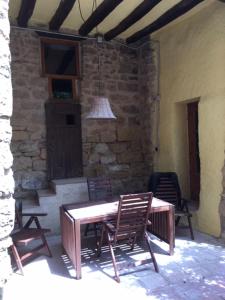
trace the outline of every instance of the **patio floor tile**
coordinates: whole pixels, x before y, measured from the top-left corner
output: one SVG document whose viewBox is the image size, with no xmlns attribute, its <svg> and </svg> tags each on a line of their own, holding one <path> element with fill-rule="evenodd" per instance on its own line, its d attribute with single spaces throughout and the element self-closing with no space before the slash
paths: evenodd
<svg viewBox="0 0 225 300">
<path fill-rule="evenodd" d="M 121 298 L 141 300 L 147 299 L 178 300 L 202 300 L 206 299 L 221 300 L 225 299 L 225 242 L 199 232 L 195 232 L 195 241 L 191 241 L 188 236 L 176 234 L 176 244 L 175 253 L 172 257 L 167 254 L 168 246 L 152 236 L 153 247 L 159 267 L 161 273 L 155 273 L 152 263 L 140 267 L 134 272 L 129 272 L 121 276 L 121 282 L 119 285 L 112 277 L 114 274 L 108 248 L 106 246 L 101 257 L 97 260 L 92 239 L 88 239 L 83 243 L 82 254 L 82 280 L 76 280 L 74 269 L 66 254 L 62 253 L 61 241 L 59 236 L 49 236 L 48 240 L 53 254 L 53 258 L 42 256 L 28 264 L 24 268 L 25 276 L 21 276 L 18 272 L 13 273 L 4 290 L 3 300 L 9 300 L 66 299 L 96 299 L 100 300 L 106 298 L 110 299 Z M 125 247 L 116 251 L 119 262 L 129 258 L 133 260 L 150 257 L 145 247 L 143 245 L 136 246 L 133 253 Z"/>
</svg>

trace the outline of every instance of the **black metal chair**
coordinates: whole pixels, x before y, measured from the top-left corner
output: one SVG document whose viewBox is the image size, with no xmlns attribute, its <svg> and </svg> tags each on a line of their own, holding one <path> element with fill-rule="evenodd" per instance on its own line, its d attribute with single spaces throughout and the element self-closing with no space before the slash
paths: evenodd
<svg viewBox="0 0 225 300">
<path fill-rule="evenodd" d="M 154 197 L 158 198 L 165 201 L 172 203 L 175 207 L 175 225 L 178 226 L 179 222 L 182 217 L 186 218 L 188 222 L 188 226 L 190 231 L 191 239 L 194 240 L 194 235 L 192 227 L 191 219 L 192 215 L 189 211 L 188 204 L 189 200 L 182 198 L 177 174 L 174 172 L 154 172 L 150 177 L 149 184 L 149 188 L 148 186 L 149 191 L 153 192 Z"/>
<path fill-rule="evenodd" d="M 98 257 L 101 253 L 101 249 L 105 232 L 106 234 L 107 240 L 112 258 L 116 281 L 120 283 L 119 271 L 117 267 L 115 256 L 113 248 L 118 242 L 123 241 L 127 241 L 133 251 L 135 242 L 138 237 L 144 238 L 147 243 L 148 247 L 156 273 L 159 271 L 157 263 L 153 252 L 150 243 L 151 243 L 150 238 L 146 229 L 151 223 L 149 220 L 149 214 L 151 209 L 152 197 L 152 193 L 148 192 L 148 193 L 125 195 L 120 196 L 117 217 L 115 222 L 103 222 L 103 227 L 100 241 L 98 249 Z M 140 262 L 144 264 L 144 261 Z"/>
</svg>

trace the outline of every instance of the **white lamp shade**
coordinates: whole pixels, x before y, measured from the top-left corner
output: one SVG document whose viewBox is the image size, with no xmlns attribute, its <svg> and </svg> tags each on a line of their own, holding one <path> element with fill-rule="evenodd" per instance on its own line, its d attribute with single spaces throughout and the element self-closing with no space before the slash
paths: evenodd
<svg viewBox="0 0 225 300">
<path fill-rule="evenodd" d="M 86 117 L 88 119 L 116 119 L 116 118 L 111 109 L 110 104 L 108 98 L 104 97 L 95 97 L 90 111 Z"/>
</svg>

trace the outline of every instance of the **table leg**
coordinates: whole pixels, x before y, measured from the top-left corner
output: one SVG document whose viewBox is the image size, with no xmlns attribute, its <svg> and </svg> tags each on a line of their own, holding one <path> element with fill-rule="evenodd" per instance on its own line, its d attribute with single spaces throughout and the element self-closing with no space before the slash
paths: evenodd
<svg viewBox="0 0 225 300">
<path fill-rule="evenodd" d="M 75 255 L 76 267 L 75 265 L 76 271 L 76 279 L 81 279 L 82 276 L 81 271 L 81 239 L 80 226 L 80 222 L 79 220 L 75 220 Z"/>
<path fill-rule="evenodd" d="M 174 207 L 172 206 L 170 206 L 170 208 L 168 212 L 168 221 L 169 225 L 168 223 L 169 233 L 169 254 L 172 255 L 174 254 L 175 240 L 175 224 Z"/>
</svg>

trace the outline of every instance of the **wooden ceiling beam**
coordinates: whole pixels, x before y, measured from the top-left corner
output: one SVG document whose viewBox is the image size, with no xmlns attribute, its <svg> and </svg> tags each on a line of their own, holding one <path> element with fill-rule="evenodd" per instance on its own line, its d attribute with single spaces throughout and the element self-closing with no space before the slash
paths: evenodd
<svg viewBox="0 0 225 300">
<path fill-rule="evenodd" d="M 70 12 L 74 5 L 76 1 L 77 0 L 61 0 L 61 1 L 54 15 L 49 23 L 49 29 L 51 30 L 55 30 L 55 31 L 59 30 L 59 29 Z"/>
<path fill-rule="evenodd" d="M 22 0 L 19 13 L 17 18 L 17 22 L 19 26 L 23 27 L 27 27 L 28 22 L 33 13 L 36 2 L 36 0 Z"/>
<path fill-rule="evenodd" d="M 148 0 L 144 0 L 141 4 L 136 7 L 132 12 L 115 27 L 107 32 L 104 36 L 104 37 L 106 41 L 110 41 L 135 23 L 148 13 L 152 8 L 158 4 L 162 0 L 154 0 L 150 1 Z"/>
<path fill-rule="evenodd" d="M 83 24 L 80 28 L 79 30 L 79 34 L 83 36 L 87 35 L 90 31 L 94 28 L 106 18 L 123 0 L 104 0 L 96 9 L 90 16 Z"/>
<path fill-rule="evenodd" d="M 168 10 L 155 21 L 149 25 L 127 38 L 126 41 L 128 44 L 133 43 L 161 28 L 176 19 L 190 10 L 197 5 L 206 0 L 183 0 Z"/>
</svg>

